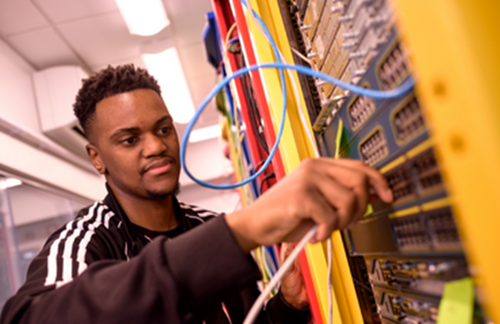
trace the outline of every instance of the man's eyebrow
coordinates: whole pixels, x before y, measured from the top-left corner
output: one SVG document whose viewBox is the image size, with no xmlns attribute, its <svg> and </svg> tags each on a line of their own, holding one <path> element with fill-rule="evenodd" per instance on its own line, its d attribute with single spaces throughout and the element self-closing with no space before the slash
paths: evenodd
<svg viewBox="0 0 500 324">
<path fill-rule="evenodd" d="M 156 125 L 161 123 L 167 120 L 169 121 L 173 121 L 172 117 L 170 115 L 166 115 L 157 120 L 155 124 L 156 124 Z"/>
<path fill-rule="evenodd" d="M 133 132 L 140 131 L 140 128 L 138 127 L 128 127 L 124 128 L 121 128 L 114 132 L 110 137 L 111 140 L 119 135 L 123 133 L 129 132 Z M 155 122 L 155 125 L 157 125 L 165 121 L 173 121 L 172 117 L 170 115 L 166 115 L 162 117 Z"/>
<path fill-rule="evenodd" d="M 119 129 L 113 133 L 110 137 L 111 140 L 119 135 L 123 133 L 130 132 L 135 132 L 140 130 L 139 127 L 130 127 L 126 128 L 123 128 Z"/>
</svg>

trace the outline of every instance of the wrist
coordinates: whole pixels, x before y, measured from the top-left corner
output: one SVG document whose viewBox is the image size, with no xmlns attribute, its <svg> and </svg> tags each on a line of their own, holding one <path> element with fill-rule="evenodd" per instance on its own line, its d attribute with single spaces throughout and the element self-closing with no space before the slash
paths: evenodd
<svg viewBox="0 0 500 324">
<path fill-rule="evenodd" d="M 260 245 L 252 238 L 252 232 L 249 225 L 251 218 L 249 215 L 245 215 L 245 210 L 240 210 L 224 216 L 227 224 L 233 235 L 237 243 L 245 254 L 248 254 L 252 250 Z"/>
</svg>

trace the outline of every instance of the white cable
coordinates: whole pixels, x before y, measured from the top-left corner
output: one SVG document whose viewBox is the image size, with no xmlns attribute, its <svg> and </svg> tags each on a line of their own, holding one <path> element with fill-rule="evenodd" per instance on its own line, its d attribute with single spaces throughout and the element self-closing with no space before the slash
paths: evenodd
<svg viewBox="0 0 500 324">
<path fill-rule="evenodd" d="M 296 259 L 305 246 L 312 238 L 316 234 L 318 225 L 314 225 L 304 236 L 288 257 L 285 261 L 283 265 L 262 292 L 254 303 L 252 307 L 244 320 L 243 324 L 252 324 L 260 312 L 266 300 L 274 286 L 275 286 L 280 282 L 284 275 L 293 265 Z"/>
</svg>

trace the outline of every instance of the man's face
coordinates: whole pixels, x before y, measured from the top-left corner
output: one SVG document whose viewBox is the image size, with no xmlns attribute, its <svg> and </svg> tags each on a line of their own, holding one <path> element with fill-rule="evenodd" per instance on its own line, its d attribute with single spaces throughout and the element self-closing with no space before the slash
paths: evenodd
<svg viewBox="0 0 500 324">
<path fill-rule="evenodd" d="M 177 188 L 180 170 L 179 157 L 179 143 L 172 119 L 162 99 L 155 91 L 148 89 L 138 89 L 132 91 L 112 96 L 98 102 L 89 135 L 92 144 L 88 145 L 88 151 L 92 161 L 101 174 L 105 174 L 108 183 L 116 194 L 120 193 L 137 198 L 152 199 L 163 199 L 174 192 Z"/>
</svg>

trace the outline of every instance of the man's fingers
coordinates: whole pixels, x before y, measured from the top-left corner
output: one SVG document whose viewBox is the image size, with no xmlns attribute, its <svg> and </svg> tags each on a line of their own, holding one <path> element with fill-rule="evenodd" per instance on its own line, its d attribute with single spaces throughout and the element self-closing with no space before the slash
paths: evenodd
<svg viewBox="0 0 500 324">
<path fill-rule="evenodd" d="M 320 158 L 316 160 L 320 163 L 324 165 L 324 171 L 332 176 L 339 181 L 344 182 L 348 177 L 342 177 L 342 173 L 337 172 L 337 170 L 332 166 L 342 166 L 352 170 L 356 170 L 365 174 L 368 178 L 369 185 L 373 187 L 378 196 L 385 202 L 390 203 L 393 199 L 393 195 L 391 191 L 385 178 L 376 170 L 367 165 L 361 161 L 357 160 L 341 159 Z"/>
<path fill-rule="evenodd" d="M 384 202 L 389 203 L 393 201 L 393 194 L 389 187 L 388 183 L 381 173 L 371 167 L 367 165 L 361 161 L 355 161 L 344 159 L 337 159 L 336 161 L 342 165 L 349 164 L 353 168 L 366 173 L 369 179 L 371 185 L 375 190 L 377 194 Z"/>
<path fill-rule="evenodd" d="M 316 237 L 319 240 L 326 238 L 332 230 L 350 227 L 365 214 L 367 206 L 371 199 L 371 194 L 373 191 L 383 200 L 387 202 L 393 201 L 392 194 L 385 179 L 379 172 L 359 161 L 346 160 L 318 159 L 307 161 L 305 166 L 308 170 L 309 178 L 326 201 L 336 211 L 336 215 L 325 216 L 324 213 L 315 214 L 311 214 L 311 218 L 320 225 Z M 333 226 L 326 217 L 336 217 L 337 219 Z"/>
<path fill-rule="evenodd" d="M 317 187 L 319 192 L 325 199 L 327 204 L 331 204 L 334 209 L 336 210 L 338 219 L 337 226 L 340 228 L 344 228 L 356 219 L 362 213 L 361 209 L 366 209 L 366 205 L 368 197 L 367 190 L 359 183 L 364 181 L 361 179 L 351 179 L 352 183 L 348 185 L 343 184 L 335 179 L 330 177 L 326 177 L 321 174 L 317 174 Z M 361 178 L 361 174 L 354 174 L 357 172 L 351 172 L 352 178 Z"/>
</svg>

